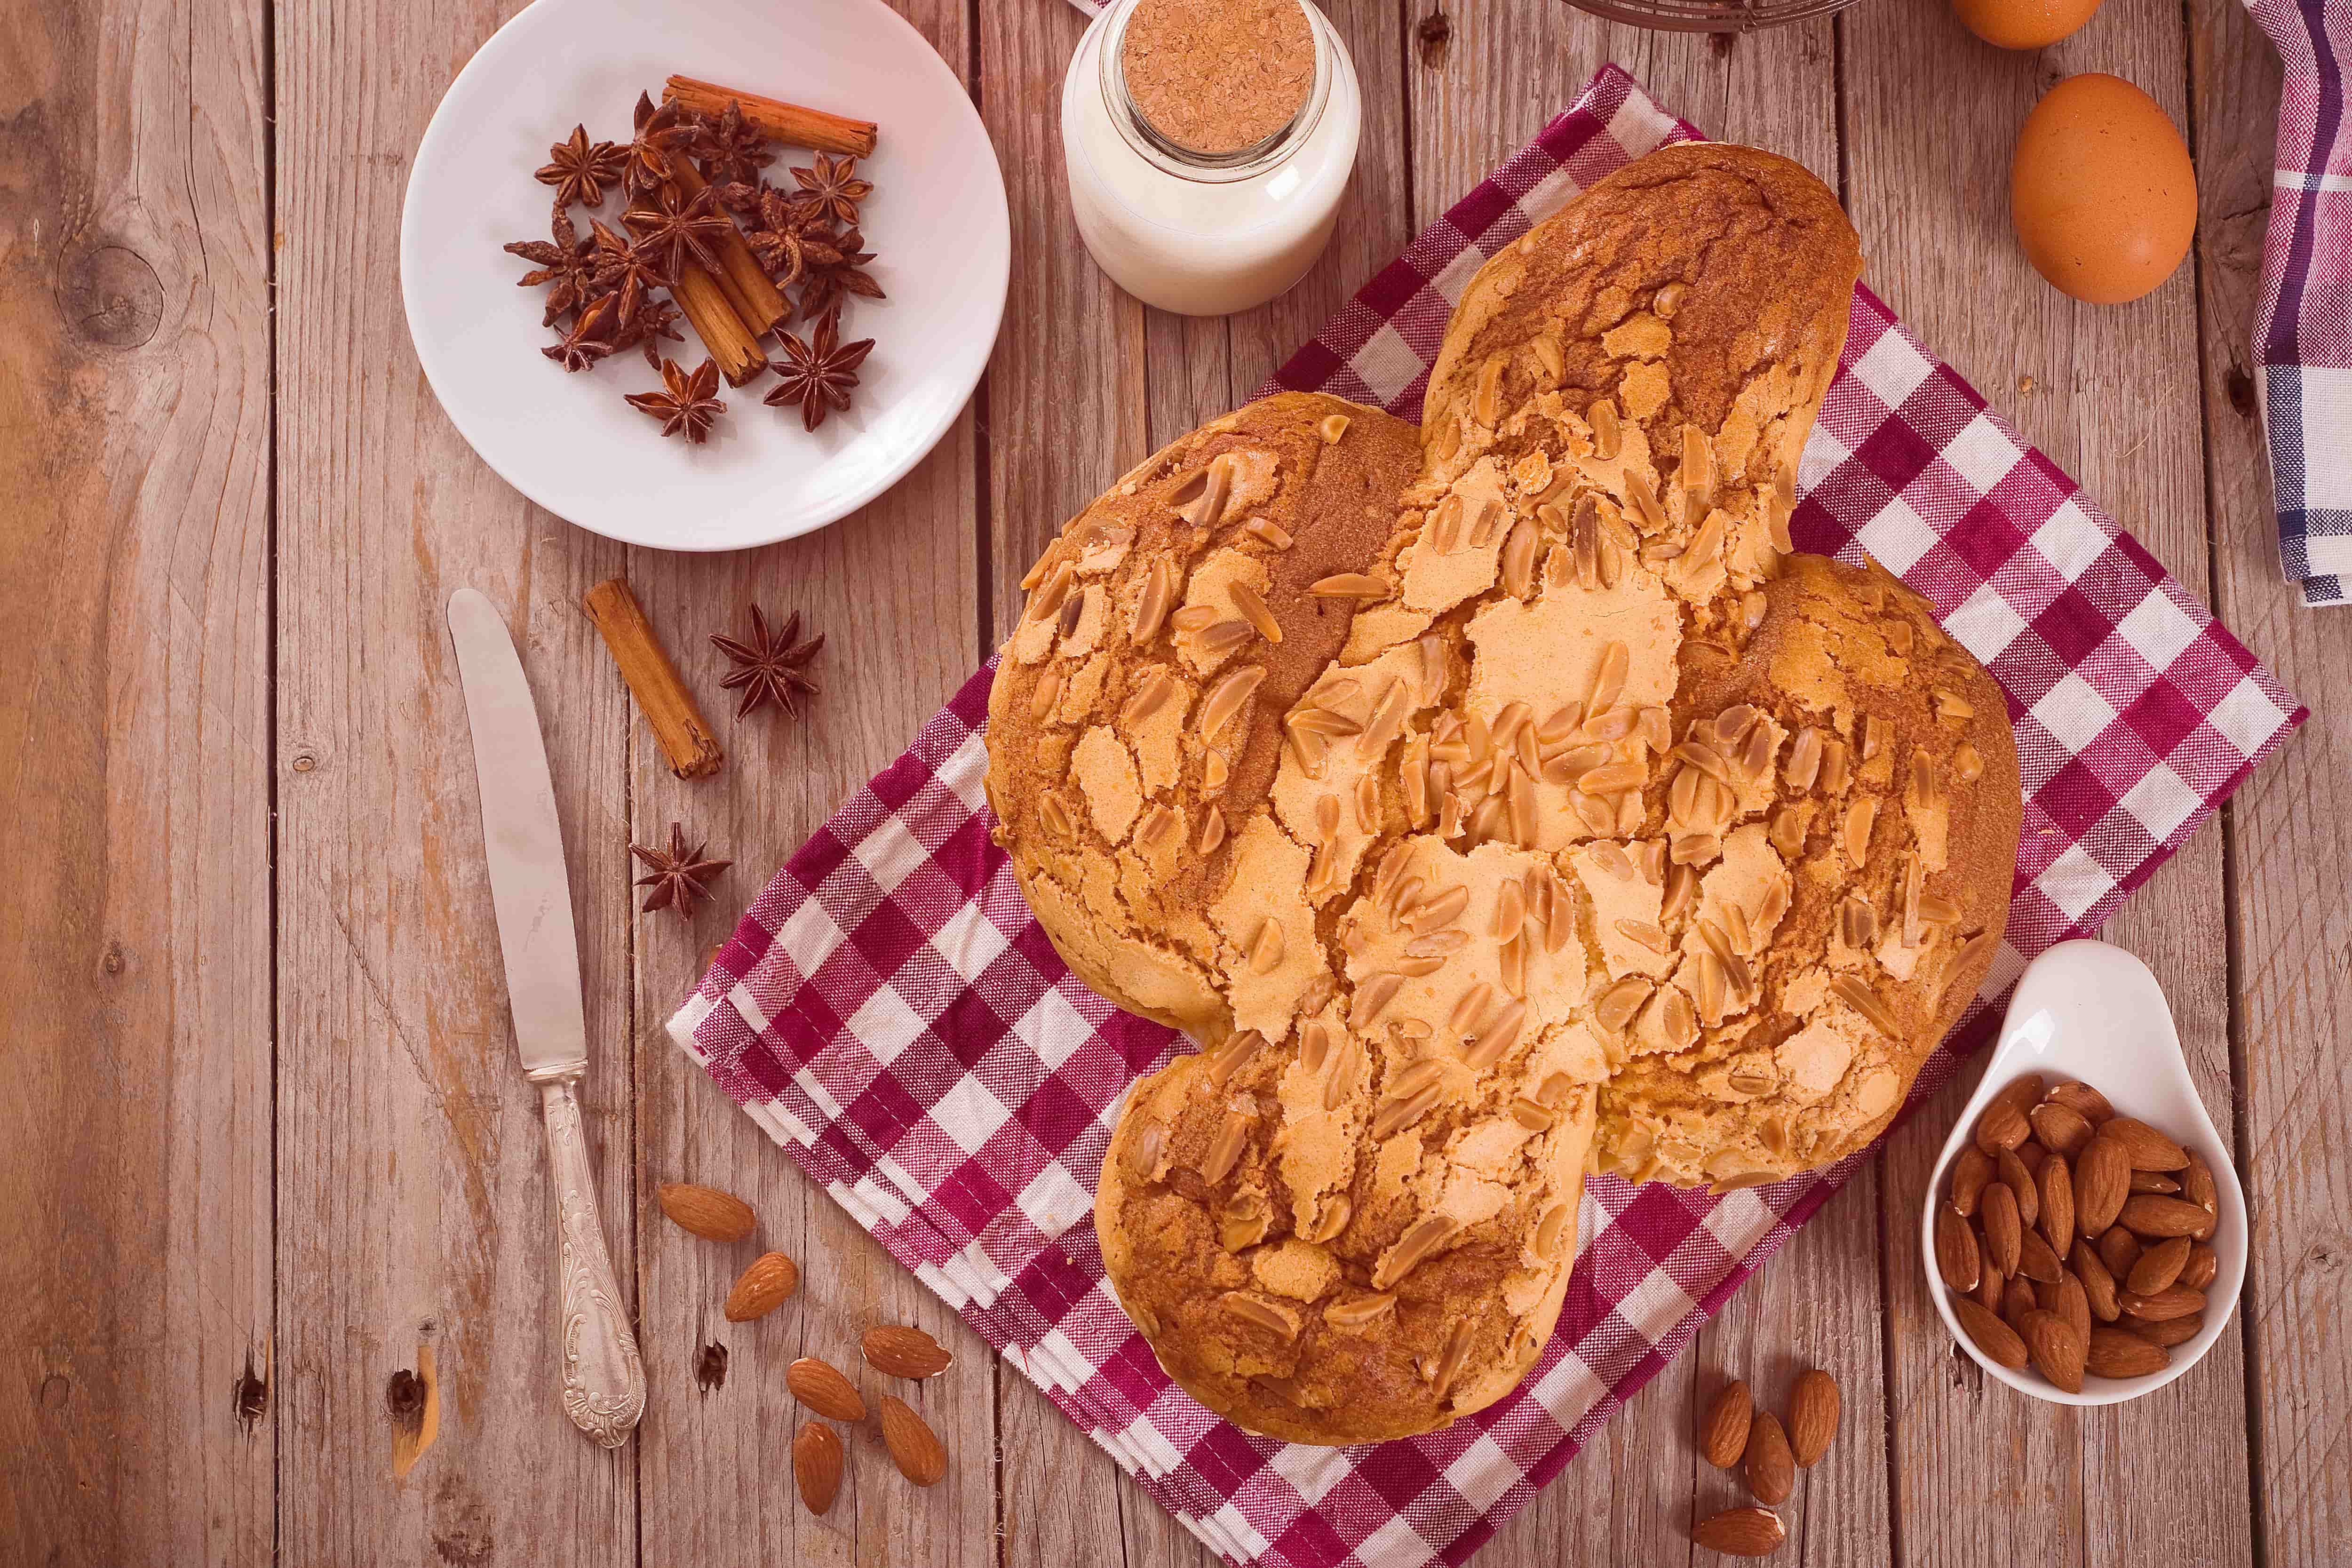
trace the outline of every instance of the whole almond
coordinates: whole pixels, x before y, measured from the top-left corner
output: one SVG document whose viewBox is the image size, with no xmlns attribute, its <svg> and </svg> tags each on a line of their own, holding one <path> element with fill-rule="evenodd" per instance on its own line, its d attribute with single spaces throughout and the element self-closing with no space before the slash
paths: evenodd
<svg viewBox="0 0 2352 1568">
<path fill-rule="evenodd" d="M 2003 1103 L 2012 1106 L 2021 1113 L 2043 1099 L 2045 1094 L 2045 1080 L 2041 1074 L 2025 1074 L 2011 1081 L 1996 1093 L 1991 1103 Z"/>
<path fill-rule="evenodd" d="M 2036 1171 L 2028 1167 L 2019 1151 L 2003 1151 L 1997 1156 L 1998 1180 L 2009 1187 L 2015 1200 L 2021 1226 L 2030 1230 L 2035 1226 L 2040 1209 L 2038 1176 Z"/>
<path fill-rule="evenodd" d="M 2133 1267 L 2126 1282 L 2126 1288 L 2133 1295 L 2146 1297 L 2163 1291 L 2175 1283 L 2182 1271 L 2193 1243 L 2188 1236 L 2178 1236 L 2166 1240 L 2146 1250 Z"/>
<path fill-rule="evenodd" d="M 2126 1330 L 2099 1325 L 2093 1328 L 2085 1355 L 2084 1366 L 2088 1374 L 2112 1379 L 2137 1377 L 2160 1371 L 2170 1362 L 2168 1350 Z"/>
<path fill-rule="evenodd" d="M 2180 1183 L 2171 1176 L 2159 1172 L 2134 1170 L 2130 1174 L 2128 1190 L 2133 1193 L 2152 1193 L 2168 1195 L 2178 1194 L 2180 1191 Z"/>
<path fill-rule="evenodd" d="M 1693 1529 L 1692 1539 L 1699 1546 L 1731 1556 L 1759 1557 L 1769 1555 L 1786 1541 L 1786 1528 L 1776 1513 L 1763 1507 L 1742 1507 L 1724 1510 L 1699 1521 Z"/>
<path fill-rule="evenodd" d="M 1752 1416 L 1752 1399 L 1748 1384 L 1737 1378 L 1724 1386 L 1709 1404 L 1699 1426 L 1698 1447 L 1708 1463 L 1726 1470 L 1739 1463 L 1747 1449 Z"/>
<path fill-rule="evenodd" d="M 2204 1326 L 2204 1315 L 2200 1312 L 2159 1321 L 2149 1321 L 2129 1318 L 2123 1320 L 2120 1326 L 2154 1344 L 2164 1347 L 2175 1346 L 2193 1338 Z"/>
<path fill-rule="evenodd" d="M 2036 1369 L 2052 1383 L 2069 1393 L 2080 1393 L 2085 1367 L 2086 1346 L 2065 1318 L 2053 1311 L 2037 1309 L 2025 1314 L 2018 1329 Z"/>
<path fill-rule="evenodd" d="M 1980 1114 L 1973 1136 L 1975 1145 L 1989 1155 L 1996 1155 L 2003 1150 L 2014 1150 L 2031 1135 L 2031 1127 L 2021 1108 L 2007 1100 L 1997 1099 L 1988 1104 Z"/>
<path fill-rule="evenodd" d="M 2213 1247 L 2199 1241 L 2191 1247 L 2177 1283 L 2201 1290 L 2209 1287 L 2218 1272 L 2218 1257 Z"/>
<path fill-rule="evenodd" d="M 2150 1322 L 2169 1321 L 2201 1312 L 2207 1303 L 2204 1291 L 2176 1284 L 2156 1292 L 2146 1294 L 2127 1291 L 2119 1299 L 2127 1327 L 2134 1319 Z"/>
<path fill-rule="evenodd" d="M 944 1477 L 947 1455 L 940 1438 L 918 1413 L 901 1400 L 887 1394 L 880 1398 L 880 1418 L 885 1442 L 898 1468 L 908 1480 L 920 1487 L 932 1486 Z"/>
<path fill-rule="evenodd" d="M 2075 1221 L 2082 1235 L 2095 1237 L 2113 1226 L 2128 1194 L 2130 1169 L 2127 1151 L 2122 1143 L 2101 1132 L 2075 1158 L 2073 1175 Z"/>
<path fill-rule="evenodd" d="M 2021 1234 L 2018 1271 L 2023 1278 L 2041 1283 L 2055 1283 L 2063 1275 L 2063 1266 L 2057 1255 L 2040 1233 L 2029 1231 Z"/>
<path fill-rule="evenodd" d="M 2039 1228 L 2055 1255 L 2063 1258 L 2076 1239 L 2072 1173 L 2068 1157 L 2053 1153 L 2039 1174 L 2041 1195 Z"/>
<path fill-rule="evenodd" d="M 888 1325 L 868 1330 L 861 1339 L 862 1352 L 870 1365 L 887 1375 L 918 1380 L 937 1376 L 952 1363 L 952 1355 L 927 1332 L 910 1325 Z"/>
<path fill-rule="evenodd" d="M 1835 1378 L 1823 1369 L 1811 1368 L 1800 1375 L 1792 1392 L 1788 1433 L 1794 1459 L 1800 1468 L 1810 1468 L 1824 1455 L 1837 1433 L 1841 1417 L 1841 1392 Z"/>
<path fill-rule="evenodd" d="M 2140 1239 L 2118 1224 L 2100 1234 L 2096 1245 L 2100 1256 L 2112 1276 L 2119 1281 L 2126 1277 L 2143 1249 Z"/>
<path fill-rule="evenodd" d="M 2206 1228 L 2198 1234 L 2198 1239 L 2210 1239 L 2218 1225 L 2218 1190 L 2210 1168 L 2201 1157 L 2192 1153 L 2180 1176 L 2180 1196 L 2206 1210 L 2210 1219 Z"/>
<path fill-rule="evenodd" d="M 1953 1300 L 1954 1314 L 1970 1341 L 1987 1359 L 2012 1370 L 2023 1368 L 2029 1357 L 2023 1340 L 2001 1319 L 1971 1298 L 1962 1297 Z"/>
<path fill-rule="evenodd" d="M 2020 1211 L 2014 1193 L 2003 1182 L 1989 1184 L 1980 1201 L 1979 1217 L 1990 1258 L 2005 1278 L 2015 1274 L 2018 1268 L 2021 1233 Z"/>
<path fill-rule="evenodd" d="M 2051 1152 L 2070 1157 L 2079 1153 L 2094 1136 L 2094 1129 L 2088 1120 L 2078 1111 L 2063 1104 L 2046 1100 L 2028 1112 L 2028 1120 L 2035 1136 Z"/>
<path fill-rule="evenodd" d="M 2027 1141 L 2020 1144 L 2013 1152 L 2019 1162 L 2029 1173 L 2037 1176 L 2049 1152 L 2037 1142 L 2030 1137 Z"/>
<path fill-rule="evenodd" d="M 2012 1277 L 2005 1284 L 2000 1316 L 2013 1329 L 2019 1329 L 2024 1315 L 2039 1309 L 2039 1303 L 2034 1295 L 2032 1283 L 2022 1277 Z"/>
<path fill-rule="evenodd" d="M 2073 1272 L 2068 1271 L 2053 1285 L 2037 1286 L 2037 1301 L 2045 1310 L 2056 1312 L 2074 1329 L 2078 1341 L 2086 1344 L 2093 1321 L 2089 1307 L 2085 1287 Z"/>
<path fill-rule="evenodd" d="M 1975 1289 L 1980 1276 L 1980 1252 L 1969 1224 L 1950 1203 L 1937 1206 L 1935 1218 L 1934 1239 L 1936 1260 L 1939 1274 L 1948 1288 L 1962 1294 Z"/>
<path fill-rule="evenodd" d="M 1952 1205 L 1964 1218 L 1976 1214 L 1982 1191 L 1994 1175 L 1994 1162 L 1981 1150 L 1971 1144 L 1963 1148 L 1955 1160 L 1952 1171 L 1950 1194 Z"/>
<path fill-rule="evenodd" d="M 821 1358 L 803 1357 L 790 1363 L 785 1375 L 787 1385 L 796 1399 L 818 1415 L 834 1420 L 855 1423 L 864 1420 L 868 1410 L 858 1390 L 844 1373 Z"/>
<path fill-rule="evenodd" d="M 1978 1287 L 1973 1293 L 1973 1299 L 1989 1310 L 1997 1312 L 2003 1295 L 2006 1279 L 1990 1255 L 1990 1247 L 1979 1234 L 1978 1240 L 1981 1262 Z"/>
<path fill-rule="evenodd" d="M 780 1252 L 769 1252 L 755 1259 L 737 1279 L 722 1309 L 728 1321 L 740 1322 L 759 1319 L 788 1299 L 797 1288 L 799 1272 L 792 1258 Z"/>
<path fill-rule="evenodd" d="M 1761 1502 L 1773 1506 L 1786 1500 L 1793 1489 L 1795 1467 L 1791 1449 L 1780 1422 L 1771 1411 L 1758 1411 L 1753 1417 L 1744 1458 L 1744 1475 L 1750 1492 Z"/>
<path fill-rule="evenodd" d="M 2114 1116 L 2112 1106 L 2101 1091 L 2079 1079 L 2059 1083 L 2045 1096 L 2048 1101 L 2063 1105 L 2077 1112 L 2095 1128 Z"/>
<path fill-rule="evenodd" d="M 2084 1289 L 2091 1315 L 2104 1322 L 2114 1322 L 2119 1315 L 2118 1287 L 2093 1244 L 2086 1239 L 2077 1238 L 2069 1258 L 2070 1268 Z"/>
<path fill-rule="evenodd" d="M 755 1213 L 744 1200 L 715 1188 L 694 1184 L 662 1184 L 657 1190 L 657 1201 L 664 1214 L 680 1227 L 699 1237 L 724 1243 L 737 1242 L 750 1235 L 755 1225 Z"/>
<path fill-rule="evenodd" d="M 2117 1220 L 2125 1228 L 2145 1240 L 2156 1240 L 2183 1236 L 2195 1237 L 2213 1217 L 2199 1205 L 2179 1198 L 2150 1194 L 2134 1194 L 2126 1199 Z"/>
<path fill-rule="evenodd" d="M 2189 1164 L 2189 1155 L 2181 1146 L 2149 1125 L 2134 1118 L 2116 1116 L 2101 1127 L 2099 1135 L 2117 1139 L 2125 1147 L 2133 1170 L 2167 1172 L 2181 1170 Z"/>
<path fill-rule="evenodd" d="M 845 1449 L 837 1434 L 819 1421 L 804 1421 L 791 1445 L 794 1477 L 802 1500 L 813 1513 L 822 1515 L 827 1512 L 836 1499 L 845 1468 Z"/>
</svg>

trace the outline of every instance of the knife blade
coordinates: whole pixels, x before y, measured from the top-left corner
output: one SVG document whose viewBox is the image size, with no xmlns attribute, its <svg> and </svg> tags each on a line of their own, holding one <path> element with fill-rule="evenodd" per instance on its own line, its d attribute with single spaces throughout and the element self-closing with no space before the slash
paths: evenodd
<svg viewBox="0 0 2352 1568">
<path fill-rule="evenodd" d="M 495 606 L 478 591 L 462 588 L 452 595 L 446 608 L 471 729 L 489 876 L 519 1055 L 527 1071 L 587 1066 L 587 1047 L 576 934 L 551 771 L 532 695 L 508 629 Z"/>
<path fill-rule="evenodd" d="M 540 1091 L 558 1219 L 562 1403 L 571 1421 L 602 1447 L 623 1443 L 641 1415 L 646 1391 L 642 1363 L 604 1239 L 575 1086 L 586 1074 L 587 1047 L 578 949 L 552 780 L 534 701 L 511 637 L 494 605 L 477 590 L 458 589 L 446 607 L 472 734 L 488 870 L 518 1053 L 528 1079 Z"/>
</svg>

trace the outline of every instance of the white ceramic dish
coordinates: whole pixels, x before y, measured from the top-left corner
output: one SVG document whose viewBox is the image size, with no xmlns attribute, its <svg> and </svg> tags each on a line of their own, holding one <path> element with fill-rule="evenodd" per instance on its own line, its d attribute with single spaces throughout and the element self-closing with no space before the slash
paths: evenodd
<svg viewBox="0 0 2352 1568">
<path fill-rule="evenodd" d="M 1003 180 L 989 137 L 959 79 L 919 33 L 878 0 L 536 0 L 486 41 L 449 88 L 416 151 L 400 233 L 403 295 L 417 355 L 441 405 L 482 459 L 531 500 L 581 526 L 623 542 L 685 552 L 740 549 L 805 533 L 863 506 L 913 468 L 952 424 L 984 369 L 1003 310 L 1009 268 L 1009 224 Z M 877 187 L 861 216 L 886 301 L 852 300 L 844 335 L 877 338 L 852 408 L 808 434 L 794 409 L 763 405 L 772 376 L 722 392 L 729 407 L 705 446 L 659 437 L 657 424 L 624 402 L 624 394 L 657 388 L 660 380 L 635 350 L 573 375 L 541 356 L 541 291 L 515 286 L 527 265 L 499 251 L 507 240 L 546 237 L 552 191 L 531 175 L 577 121 L 595 138 L 625 142 L 640 89 L 658 97 L 667 76 L 685 74 L 879 122 L 878 150 L 858 167 Z M 789 164 L 809 163 L 806 150 L 780 149 L 770 177 L 790 186 Z M 703 353 L 683 321 L 683 342 L 664 346 L 690 369 Z M 609 192 L 602 208 L 574 216 L 616 222 L 622 198 Z"/>
<path fill-rule="evenodd" d="M 1920 1214 L 1920 1252 L 1933 1300 L 1948 1329 L 1990 1375 L 2021 1393 L 2053 1403 L 2093 1406 L 2118 1403 L 2158 1389 L 2188 1372 L 2228 1329 L 2242 1288 L 2247 1256 L 2247 1217 L 2241 1184 L 2187 1069 L 2169 1007 L 2153 975 L 2137 957 L 2107 943 L 2080 940 L 2051 948 L 2027 967 L 2019 982 L 1990 1063 L 1939 1154 Z M 2174 1348 L 2170 1363 L 2158 1373 L 2129 1379 L 2086 1378 L 2081 1394 L 2068 1394 L 2029 1367 L 2014 1372 L 1986 1358 L 1961 1330 L 1934 1261 L 1934 1205 L 1948 1193 L 1950 1164 L 1970 1138 L 1981 1110 L 2004 1085 L 2029 1072 L 2042 1072 L 2050 1084 L 2078 1079 L 2103 1092 L 2118 1113 L 2137 1118 L 2200 1154 L 2210 1167 L 2218 1194 L 2217 1274 L 2208 1287 L 2204 1326 L 2192 1339 Z"/>
</svg>

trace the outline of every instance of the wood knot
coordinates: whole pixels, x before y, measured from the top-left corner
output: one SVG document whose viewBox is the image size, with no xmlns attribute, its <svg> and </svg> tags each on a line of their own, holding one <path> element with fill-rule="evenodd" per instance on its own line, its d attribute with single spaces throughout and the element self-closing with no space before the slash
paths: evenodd
<svg viewBox="0 0 2352 1568">
<path fill-rule="evenodd" d="M 62 1408 L 69 1398 L 71 1387 L 70 1379 L 63 1373 L 52 1373 L 41 1382 L 37 1398 L 41 1409 L 53 1411 Z"/>
<path fill-rule="evenodd" d="M 695 1380 L 705 1394 L 723 1386 L 729 1367 L 730 1352 L 726 1346 L 716 1342 L 705 1343 L 697 1355 L 694 1367 Z"/>
<path fill-rule="evenodd" d="M 2252 375 L 2245 367 L 2232 363 L 2225 376 L 2225 390 L 2231 407 L 2242 417 L 2253 418 L 2259 410 L 2255 384 Z"/>
<path fill-rule="evenodd" d="M 1709 35 L 1708 43 L 1711 53 L 1717 58 L 1727 58 L 1732 53 L 1737 36 L 1729 32 L 1716 32 Z"/>
<path fill-rule="evenodd" d="M 75 334 L 83 341 L 116 348 L 137 348 L 151 341 L 162 324 L 165 297 L 162 282 L 152 267 L 136 252 L 120 245 L 106 244 L 89 249 L 65 266 L 57 287 L 60 311 Z"/>
<path fill-rule="evenodd" d="M 101 971 L 110 977 L 121 975 L 127 966 L 127 960 L 121 943 L 110 941 L 101 958 Z"/>
<path fill-rule="evenodd" d="M 413 1372 L 404 1368 L 394 1372 L 388 1380 L 385 1391 L 386 1408 L 396 1420 L 412 1425 L 421 1420 L 426 1396 L 426 1384 Z"/>
<path fill-rule="evenodd" d="M 1428 68 L 1440 68 L 1445 60 L 1452 34 L 1450 19 L 1441 10 L 1431 13 L 1417 24 L 1415 30 L 1422 63 Z"/>
<path fill-rule="evenodd" d="M 267 1414 L 268 1399 L 268 1385 L 255 1365 L 252 1352 L 248 1350 L 244 1370 L 233 1385 L 233 1409 L 236 1419 L 249 1435 Z"/>
</svg>

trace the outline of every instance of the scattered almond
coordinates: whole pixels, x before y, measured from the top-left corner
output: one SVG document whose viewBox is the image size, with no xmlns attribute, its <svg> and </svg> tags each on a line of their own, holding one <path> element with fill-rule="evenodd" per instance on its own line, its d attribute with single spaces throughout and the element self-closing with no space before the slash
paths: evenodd
<svg viewBox="0 0 2352 1568">
<path fill-rule="evenodd" d="M 724 1243 L 737 1242 L 750 1235 L 755 1225 L 755 1213 L 745 1201 L 720 1190 L 698 1184 L 671 1183 L 659 1185 L 656 1198 L 664 1214 L 682 1228 L 703 1238 Z"/>
<path fill-rule="evenodd" d="M 1800 1468 L 1810 1468 L 1824 1455 L 1837 1433 L 1841 1417 L 1841 1392 L 1835 1378 L 1823 1369 L 1812 1368 L 1800 1375 L 1792 1393 L 1788 1433 L 1794 1459 Z"/>
<path fill-rule="evenodd" d="M 821 1358 L 805 1357 L 793 1361 L 787 1368 L 785 1383 L 796 1399 L 819 1415 L 843 1422 L 861 1422 L 868 1413 L 862 1394 L 844 1373 Z"/>
<path fill-rule="evenodd" d="M 739 1322 L 753 1321 L 766 1314 L 790 1297 L 797 1288 L 799 1272 L 792 1258 L 780 1252 L 770 1252 L 755 1259 L 738 1278 L 726 1299 L 723 1310 L 728 1321 Z"/>
<path fill-rule="evenodd" d="M 1785 1500 L 1793 1489 L 1795 1466 L 1790 1446 L 1779 1418 L 1769 1410 L 1755 1413 L 1744 1457 L 1744 1475 L 1750 1492 L 1761 1502 L 1774 1506 Z"/>
<path fill-rule="evenodd" d="M 2116 1379 L 2142 1376 L 2162 1370 L 2170 1361 L 2168 1350 L 2134 1333 L 2099 1324 L 2093 1329 L 2084 1363 L 2087 1373 L 2103 1378 Z"/>
<path fill-rule="evenodd" d="M 1692 1538 L 1696 1545 L 1731 1556 L 1756 1557 L 1769 1555 L 1786 1541 L 1786 1528 L 1777 1514 L 1766 1508 L 1743 1507 L 1724 1510 L 1699 1521 L 1693 1529 Z"/>
<path fill-rule="evenodd" d="M 812 1420 L 803 1423 L 792 1444 L 793 1474 L 802 1500 L 814 1514 L 826 1514 L 836 1499 L 845 1472 L 845 1461 L 843 1445 L 837 1434 L 819 1421 Z"/>
<path fill-rule="evenodd" d="M 880 1418 L 885 1442 L 898 1468 L 908 1480 L 920 1487 L 930 1487 L 944 1477 L 947 1454 L 940 1438 L 916 1411 L 897 1397 L 886 1394 L 880 1398 Z"/>
<path fill-rule="evenodd" d="M 2070 1393 L 2080 1393 L 2084 1373 L 2086 1347 L 2071 1324 L 2056 1312 L 2038 1309 L 2024 1314 L 2019 1330 L 2035 1368 L 2053 1384 Z"/>
<path fill-rule="evenodd" d="M 926 1331 L 909 1325 L 888 1325 L 868 1330 L 861 1339 L 862 1352 L 869 1364 L 887 1375 L 918 1380 L 937 1376 L 952 1363 L 952 1355 Z"/>
<path fill-rule="evenodd" d="M 1752 1398 L 1747 1383 L 1736 1379 L 1725 1385 L 1709 1404 L 1699 1426 L 1698 1447 L 1709 1464 L 1727 1469 L 1738 1463 L 1747 1449 L 1752 1416 Z"/>
</svg>

